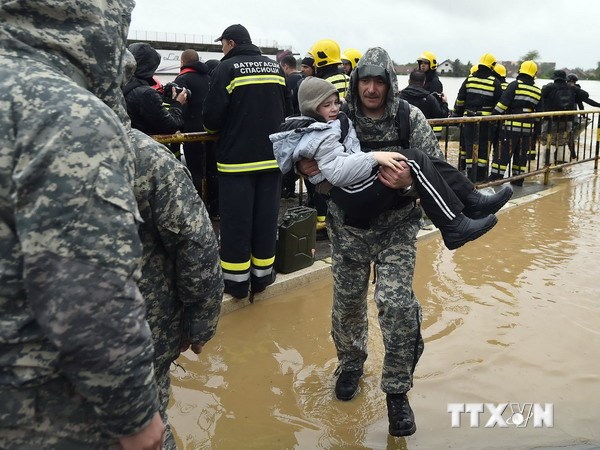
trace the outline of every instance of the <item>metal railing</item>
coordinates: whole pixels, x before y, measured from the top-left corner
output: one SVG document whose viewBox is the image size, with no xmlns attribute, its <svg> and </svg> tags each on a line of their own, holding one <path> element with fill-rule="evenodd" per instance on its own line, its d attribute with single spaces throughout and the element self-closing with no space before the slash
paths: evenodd
<svg viewBox="0 0 600 450">
<path fill-rule="evenodd" d="M 501 184 L 508 181 L 515 181 L 538 175 L 544 175 L 544 183 L 547 184 L 551 171 L 595 160 L 594 170 L 597 170 L 600 157 L 600 136 L 599 131 L 600 109 L 589 110 L 554 112 L 460 117 L 428 120 L 432 127 L 444 127 L 440 141 L 440 146 L 448 162 L 461 169 L 465 168 L 461 158 L 461 152 L 464 158 L 464 124 L 473 123 L 477 125 L 476 135 L 481 123 L 489 123 L 497 129 L 506 121 L 519 121 L 524 120 L 537 123 L 530 131 L 524 129 L 520 132 L 522 136 L 530 132 L 532 145 L 527 163 L 527 170 L 517 175 L 512 174 L 512 153 L 504 178 L 493 181 L 481 181 L 476 184 L 481 187 Z M 499 151 L 503 134 L 490 132 L 490 139 L 483 159 L 491 162 L 494 153 Z M 477 171 L 476 162 L 479 158 L 480 149 L 476 138 L 472 153 L 473 166 L 470 178 L 475 182 Z M 564 156 L 556 159 L 555 153 Z M 576 157 L 571 159 L 571 149 Z M 567 122 L 572 125 L 567 127 Z"/>
<path fill-rule="evenodd" d="M 512 121 L 525 119 L 538 121 L 537 131 L 531 131 L 533 145 L 527 165 L 527 170 L 516 175 L 512 175 L 512 161 L 507 168 L 505 177 L 499 180 L 478 182 L 477 185 L 481 187 L 496 185 L 511 181 L 515 181 L 542 174 L 547 185 L 551 171 L 574 165 L 594 161 L 594 169 L 597 170 L 600 157 L 600 109 L 589 110 L 558 112 L 530 113 L 524 114 L 459 117 L 439 119 L 428 119 L 429 125 L 443 128 L 440 147 L 448 162 L 461 170 L 461 153 L 463 149 L 463 132 L 465 123 L 474 123 L 478 125 L 489 122 L 500 128 L 506 120 Z M 162 144 L 218 140 L 218 135 L 201 132 L 151 136 Z M 566 123 L 565 120 L 577 125 L 569 132 L 565 130 L 560 141 L 557 134 L 552 132 L 554 124 Z M 500 143 L 490 142 L 484 159 L 491 161 L 494 151 L 498 151 Z M 571 150 L 571 145 L 576 158 L 555 159 L 553 152 L 559 151 L 570 156 Z M 472 159 L 476 162 L 480 149 L 474 143 Z M 472 182 L 476 179 L 477 167 L 473 163 Z M 546 122 L 548 133 L 540 133 L 539 129 Z M 542 135 L 546 141 L 542 143 Z"/>
</svg>

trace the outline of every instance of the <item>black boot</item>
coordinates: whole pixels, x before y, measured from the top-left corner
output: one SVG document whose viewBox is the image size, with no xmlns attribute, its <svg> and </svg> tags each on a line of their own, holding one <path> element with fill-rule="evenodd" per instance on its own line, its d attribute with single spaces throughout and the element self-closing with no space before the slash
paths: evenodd
<svg viewBox="0 0 600 450">
<path fill-rule="evenodd" d="M 335 387 L 335 394 L 337 399 L 344 401 L 348 401 L 354 398 L 357 393 L 358 389 L 358 383 L 363 373 L 362 370 L 347 371 L 340 368 L 338 368 L 339 374 Z"/>
<path fill-rule="evenodd" d="M 479 219 L 495 213 L 501 209 L 513 195 L 513 190 L 508 184 L 494 194 L 490 195 L 482 194 L 478 189 L 474 189 L 466 198 L 461 200 L 465 206 L 463 214 L 472 219 Z"/>
<path fill-rule="evenodd" d="M 463 214 L 459 214 L 448 224 L 440 227 L 440 231 L 442 235 L 445 244 L 448 249 L 453 250 L 458 248 L 471 241 L 476 239 L 489 231 L 497 222 L 497 218 L 492 214 L 480 219 L 470 219 Z"/>
<path fill-rule="evenodd" d="M 414 434 L 416 430 L 416 425 L 414 415 L 409 403 L 407 395 L 405 393 L 401 394 L 387 394 L 386 399 L 389 422 L 389 434 L 396 437 L 403 436 L 408 436 Z"/>
</svg>

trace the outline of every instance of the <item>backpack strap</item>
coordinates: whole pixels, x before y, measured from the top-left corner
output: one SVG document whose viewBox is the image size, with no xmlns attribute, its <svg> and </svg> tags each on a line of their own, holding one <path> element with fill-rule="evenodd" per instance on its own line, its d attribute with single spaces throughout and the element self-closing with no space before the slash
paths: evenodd
<svg viewBox="0 0 600 450">
<path fill-rule="evenodd" d="M 339 140 L 339 142 L 343 144 L 346 137 L 347 137 L 349 130 L 350 125 L 349 124 L 349 119 L 347 115 L 347 114 L 342 111 L 340 111 L 338 115 L 338 119 L 340 120 L 341 136 Z"/>
<path fill-rule="evenodd" d="M 410 107 L 408 102 L 403 99 L 399 99 L 399 104 L 397 113 L 395 117 L 395 122 L 398 133 L 398 140 L 400 141 L 400 145 L 402 149 L 406 149 L 410 147 L 409 141 L 410 135 Z"/>
</svg>

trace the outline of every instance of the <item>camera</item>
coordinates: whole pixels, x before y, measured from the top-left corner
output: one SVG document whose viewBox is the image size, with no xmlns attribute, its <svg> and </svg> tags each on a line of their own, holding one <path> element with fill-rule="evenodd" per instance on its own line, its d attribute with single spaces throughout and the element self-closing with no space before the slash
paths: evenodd
<svg viewBox="0 0 600 450">
<path fill-rule="evenodd" d="M 164 89 L 163 98 L 165 102 L 169 103 L 182 92 L 185 91 L 187 95 L 188 102 L 192 94 L 192 93 L 188 88 L 182 87 L 177 84 L 173 82 L 170 82 L 164 85 Z M 172 93 L 173 91 L 173 87 L 175 91 L 174 97 Z"/>
</svg>

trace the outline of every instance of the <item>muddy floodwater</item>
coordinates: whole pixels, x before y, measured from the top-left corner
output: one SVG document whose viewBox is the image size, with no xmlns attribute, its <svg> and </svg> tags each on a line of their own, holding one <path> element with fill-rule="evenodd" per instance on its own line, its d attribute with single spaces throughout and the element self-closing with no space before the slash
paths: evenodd
<svg viewBox="0 0 600 450">
<path fill-rule="evenodd" d="M 518 449 L 566 447 L 585 449 L 600 446 L 600 179 L 589 162 L 582 166 L 566 169 L 562 178 L 551 178 L 557 188 L 553 193 L 499 213 L 499 224 L 486 236 L 456 251 L 445 250 L 439 234 L 419 241 L 414 289 L 423 306 L 423 332 L 427 345 L 415 373 L 415 385 L 409 396 L 417 421 L 417 434 L 406 438 L 389 437 L 384 395 L 379 389 L 382 348 L 375 305 L 370 301 L 370 351 L 357 397 L 348 403 L 335 400 L 332 392 L 337 361 L 330 331 L 332 288 L 329 278 L 225 315 L 219 323 L 217 334 L 198 357 L 186 351 L 173 370 L 173 391 L 169 412 L 179 446 L 183 449 L 491 449 Z M 448 408 L 478 410 L 482 413 L 449 413 Z M 453 414 L 461 420 L 453 427 Z"/>
</svg>

